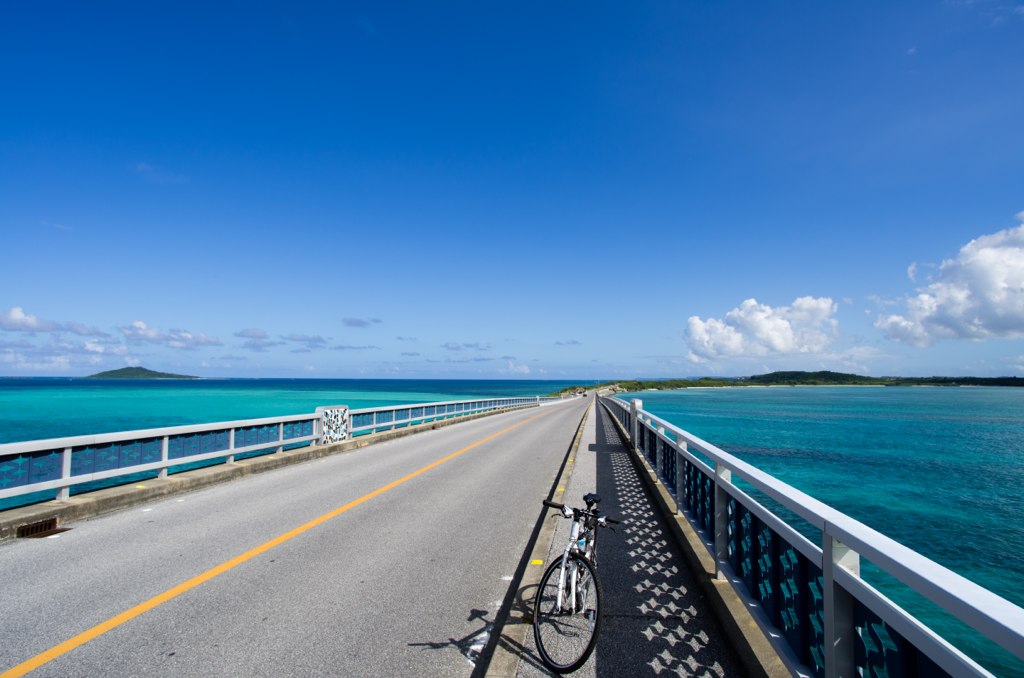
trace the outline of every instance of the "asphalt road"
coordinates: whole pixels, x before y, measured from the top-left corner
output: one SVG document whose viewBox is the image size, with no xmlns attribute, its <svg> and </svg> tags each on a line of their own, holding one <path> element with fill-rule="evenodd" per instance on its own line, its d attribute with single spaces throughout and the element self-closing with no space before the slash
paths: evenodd
<svg viewBox="0 0 1024 678">
<path fill-rule="evenodd" d="M 516 570 L 589 399 L 575 399 L 562 404 L 502 414 L 386 442 L 175 497 L 72 525 L 73 530 L 45 539 L 0 543 L 0 673 L 72 639 L 72 648 L 33 669 L 31 676 L 469 676 Z M 140 605 L 145 609 L 119 625 L 97 627 Z M 231 560 L 257 549 L 239 563 Z M 177 596 L 174 588 L 191 581 Z M 81 643 L 83 632 L 95 635 Z"/>
</svg>

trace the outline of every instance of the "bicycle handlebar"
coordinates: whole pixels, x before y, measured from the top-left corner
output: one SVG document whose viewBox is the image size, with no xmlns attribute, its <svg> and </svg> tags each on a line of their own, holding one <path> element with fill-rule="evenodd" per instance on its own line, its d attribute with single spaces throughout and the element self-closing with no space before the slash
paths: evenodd
<svg viewBox="0 0 1024 678">
<path fill-rule="evenodd" d="M 603 518 L 604 522 L 608 524 L 621 524 L 621 520 L 606 515 L 602 516 L 596 510 L 592 511 L 587 511 L 584 509 L 570 509 L 575 513 L 581 513 L 594 516 L 599 518 Z M 565 505 L 545 499 L 542 501 L 543 505 L 560 511 L 564 511 Z"/>
</svg>

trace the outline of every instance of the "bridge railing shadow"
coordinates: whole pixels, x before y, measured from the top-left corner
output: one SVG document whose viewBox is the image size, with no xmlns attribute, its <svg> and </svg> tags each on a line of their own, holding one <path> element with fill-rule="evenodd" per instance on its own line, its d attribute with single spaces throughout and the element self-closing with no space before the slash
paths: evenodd
<svg viewBox="0 0 1024 678">
<path fill-rule="evenodd" d="M 588 446 L 588 451 L 596 456 L 596 491 L 602 498 L 601 509 L 611 515 L 621 517 L 624 522 L 615 535 L 601 534 L 599 571 L 605 596 L 603 634 L 595 651 L 595 675 L 604 676 L 677 674 L 682 675 L 742 675 L 742 669 L 710 609 L 705 604 L 699 589 L 662 516 L 655 506 L 616 428 L 603 408 L 596 407 L 595 442 Z"/>
</svg>

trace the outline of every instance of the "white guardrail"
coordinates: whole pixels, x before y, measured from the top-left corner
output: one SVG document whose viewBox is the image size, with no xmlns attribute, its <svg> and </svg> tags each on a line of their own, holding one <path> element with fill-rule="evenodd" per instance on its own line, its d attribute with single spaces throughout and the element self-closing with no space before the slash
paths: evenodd
<svg viewBox="0 0 1024 678">
<path fill-rule="evenodd" d="M 717 563 L 717 578 L 730 581 L 793 674 L 820 676 L 988 676 L 992 674 L 859 577 L 861 556 L 1018 657 L 1024 660 L 1024 610 L 1001 597 L 734 456 L 642 409 L 642 400 L 601 399 L 631 437 L 634 448 L 647 459 Z M 738 477 L 802 519 L 821 532 L 821 545 L 816 544 L 734 484 Z M 711 460 L 711 465 L 693 454 L 695 450 Z"/>
<path fill-rule="evenodd" d="M 349 410 L 347 406 L 320 407 L 315 413 L 171 427 L 0 444 L 0 499 L 45 492 L 50 495 L 35 500 L 52 499 L 54 489 L 58 500 L 66 501 L 70 494 L 137 479 L 139 474 L 153 473 L 162 478 L 173 472 L 194 468 L 197 463 L 215 461 L 233 462 L 237 459 L 283 451 L 313 444 L 329 444 L 357 436 L 417 424 L 504 409 L 538 405 L 558 398 L 516 397 L 442 402 Z"/>
</svg>

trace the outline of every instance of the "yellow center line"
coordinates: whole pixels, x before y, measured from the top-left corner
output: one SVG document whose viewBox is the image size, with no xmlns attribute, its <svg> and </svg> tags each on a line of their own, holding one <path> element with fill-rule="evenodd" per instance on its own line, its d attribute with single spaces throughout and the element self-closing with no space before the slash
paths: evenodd
<svg viewBox="0 0 1024 678">
<path fill-rule="evenodd" d="M 14 678 L 22 676 L 123 624 L 267 551 L 284 543 L 343 513 L 516 428 L 531 422 L 549 413 L 544 412 L 494 433 L 344 505 L 322 515 L 240 555 L 210 569 L 71 638 L 0 674 L 0 678 Z"/>
</svg>

